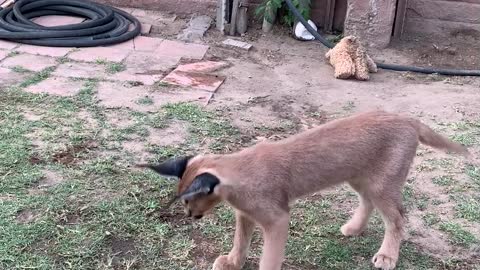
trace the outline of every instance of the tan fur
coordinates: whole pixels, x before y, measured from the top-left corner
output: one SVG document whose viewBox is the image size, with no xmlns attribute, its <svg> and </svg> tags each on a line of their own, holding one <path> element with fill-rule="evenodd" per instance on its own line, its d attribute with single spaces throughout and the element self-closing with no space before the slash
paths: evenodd
<svg viewBox="0 0 480 270">
<path fill-rule="evenodd" d="M 354 76 L 357 80 L 369 80 L 369 72 L 377 73 L 377 67 L 373 60 L 368 55 L 364 47 L 362 46 L 357 38 L 353 36 L 347 36 L 342 39 L 336 46 L 327 52 L 325 56 L 330 63 L 334 68 L 334 77 L 340 79 L 347 79 Z"/>
<path fill-rule="evenodd" d="M 224 155 L 207 155 L 197 156 L 189 160 L 184 174 L 179 184 L 179 193 L 186 189 L 197 175 L 207 172 L 216 176 L 220 181 L 212 194 L 189 202 L 184 202 L 187 212 L 197 215 L 203 215 L 221 201 L 225 201 L 236 210 L 236 229 L 232 251 L 227 255 L 218 257 L 212 268 L 216 270 L 238 270 L 242 268 L 247 255 L 253 230 L 257 224 L 262 230 L 264 242 L 259 270 L 280 270 L 283 261 L 288 232 L 290 206 L 295 200 L 326 188 L 346 182 L 358 193 L 360 204 L 349 221 L 340 230 L 346 236 L 359 235 L 363 231 L 374 208 L 378 210 L 385 224 L 385 235 L 380 249 L 373 257 L 372 262 L 376 268 L 387 269 L 394 269 L 398 260 L 404 225 L 402 198 L 402 190 L 419 142 L 438 148 L 462 154 L 468 155 L 466 148 L 436 133 L 416 119 L 380 111 L 362 113 L 333 121 L 277 142 L 263 142 L 235 153 Z"/>
</svg>

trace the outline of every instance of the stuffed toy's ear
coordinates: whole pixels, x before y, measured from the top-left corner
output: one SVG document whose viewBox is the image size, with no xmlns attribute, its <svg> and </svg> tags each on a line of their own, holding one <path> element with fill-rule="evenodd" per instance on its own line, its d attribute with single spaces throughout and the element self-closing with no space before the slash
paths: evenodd
<svg viewBox="0 0 480 270">
<path fill-rule="evenodd" d="M 208 173 L 204 173 L 197 176 L 187 190 L 186 190 L 179 195 L 180 199 L 187 200 L 187 201 L 193 199 L 197 197 L 208 195 L 213 193 L 214 189 L 220 182 L 218 178 L 212 174 Z"/>
<path fill-rule="evenodd" d="M 162 163 L 156 165 L 148 164 L 137 164 L 136 167 L 147 168 L 151 169 L 158 173 L 159 174 L 164 176 L 168 176 L 180 178 L 182 177 L 186 169 L 188 162 L 192 157 L 193 156 L 184 156 L 186 157 L 181 157 L 167 160 Z"/>
</svg>

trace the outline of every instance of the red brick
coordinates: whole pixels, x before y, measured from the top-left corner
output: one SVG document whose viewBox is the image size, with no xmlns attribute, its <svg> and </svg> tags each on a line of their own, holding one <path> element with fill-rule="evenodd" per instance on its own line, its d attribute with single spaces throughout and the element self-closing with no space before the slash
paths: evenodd
<svg viewBox="0 0 480 270">
<path fill-rule="evenodd" d="M 48 16 L 44 16 L 33 19 L 33 22 L 37 23 L 37 24 L 49 27 L 54 26 L 58 26 L 71 24 L 75 24 L 83 22 L 85 18 L 69 16 L 57 15 L 50 15 Z"/>
<path fill-rule="evenodd" d="M 1 62 L 1 66 L 10 68 L 17 67 L 21 67 L 25 69 L 37 72 L 49 67 L 55 66 L 57 64 L 55 59 L 50 57 L 42 56 L 27 54 L 20 54 L 7 58 Z"/>
<path fill-rule="evenodd" d="M 74 48 L 53 47 L 51 47 L 37 46 L 24 44 L 15 49 L 17 51 L 32 54 L 55 57 L 62 57 L 64 56 Z"/>
<path fill-rule="evenodd" d="M 214 92 L 218 89 L 225 79 L 225 77 L 216 75 L 199 73 L 193 72 L 187 72 L 178 70 L 174 70 L 174 71 L 167 75 L 162 81 L 163 82 L 171 84 L 190 87 L 207 91 Z"/>
<path fill-rule="evenodd" d="M 82 63 L 70 62 L 72 63 L 67 62 L 59 65 L 53 73 L 53 75 L 58 76 L 64 77 L 83 78 L 87 78 L 104 79 L 108 77 L 105 71 L 105 67 L 104 65 L 89 63 Z"/>
<path fill-rule="evenodd" d="M 0 40 L 0 49 L 5 49 L 10 50 L 15 48 L 20 44 L 18 43 L 12 42 L 3 40 Z"/>
<path fill-rule="evenodd" d="M 219 69 L 226 67 L 228 65 L 226 62 L 208 61 L 201 61 L 201 62 L 179 65 L 176 70 L 180 71 L 191 72 L 212 72 Z"/>
<path fill-rule="evenodd" d="M 99 60 L 105 61 L 120 62 L 128 56 L 130 50 L 125 50 L 108 47 L 94 47 L 90 48 L 82 48 L 77 51 L 71 53 L 67 56 L 71 59 L 79 61 L 92 62 L 101 61 Z"/>
<path fill-rule="evenodd" d="M 192 59 L 202 59 L 206 53 L 209 47 L 206 45 L 178 42 L 176 41 L 164 40 L 156 50 L 155 49 L 155 54 L 163 56 L 178 56 L 183 58 Z"/>
<path fill-rule="evenodd" d="M 31 93 L 44 93 L 52 95 L 61 96 L 72 96 L 78 93 L 80 89 L 84 86 L 82 81 L 74 81 L 67 78 L 59 77 L 51 77 L 37 84 L 28 87 L 24 90 Z"/>
</svg>

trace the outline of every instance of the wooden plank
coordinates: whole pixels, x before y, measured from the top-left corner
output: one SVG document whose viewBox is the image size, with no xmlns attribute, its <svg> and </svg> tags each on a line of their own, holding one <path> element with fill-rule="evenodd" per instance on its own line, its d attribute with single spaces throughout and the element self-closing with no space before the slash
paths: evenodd
<svg viewBox="0 0 480 270">
<path fill-rule="evenodd" d="M 336 0 L 327 0 L 326 11 L 325 17 L 324 30 L 328 32 L 330 32 L 332 31 L 334 16 L 335 10 Z"/>
<path fill-rule="evenodd" d="M 393 34 L 393 38 L 397 39 L 401 38 L 402 35 L 404 30 L 406 13 L 407 4 L 408 0 L 397 0 L 396 14 L 394 24 Z"/>
<path fill-rule="evenodd" d="M 336 31 L 343 31 L 347 8 L 347 0 L 336 0 L 335 3 L 333 18 L 333 24 L 332 29 Z"/>
<path fill-rule="evenodd" d="M 480 24 L 480 5 L 471 3 L 447 1 L 417 0 L 409 0 L 407 7 L 407 13 L 406 15 L 408 19 L 413 18 L 438 19 L 441 20 L 455 22 L 459 22 L 476 24 Z"/>
<path fill-rule="evenodd" d="M 238 13 L 239 4 L 239 0 L 233 0 L 232 11 L 232 15 L 230 24 L 230 28 L 229 31 L 231 36 L 235 35 L 236 31 L 237 11 Z"/>
</svg>

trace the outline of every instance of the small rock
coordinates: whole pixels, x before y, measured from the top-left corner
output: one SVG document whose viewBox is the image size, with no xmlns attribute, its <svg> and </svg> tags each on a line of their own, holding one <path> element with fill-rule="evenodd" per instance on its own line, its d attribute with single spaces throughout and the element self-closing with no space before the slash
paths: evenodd
<svg viewBox="0 0 480 270">
<path fill-rule="evenodd" d="M 224 45 L 231 46 L 247 50 L 248 51 L 252 46 L 251 44 L 244 42 L 236 40 L 230 39 L 228 39 L 222 42 Z"/>
</svg>

